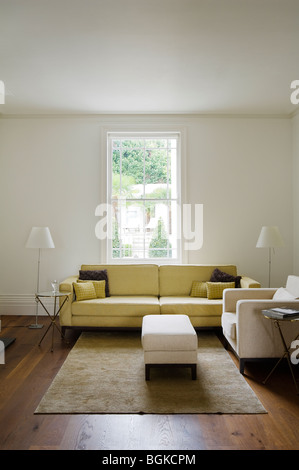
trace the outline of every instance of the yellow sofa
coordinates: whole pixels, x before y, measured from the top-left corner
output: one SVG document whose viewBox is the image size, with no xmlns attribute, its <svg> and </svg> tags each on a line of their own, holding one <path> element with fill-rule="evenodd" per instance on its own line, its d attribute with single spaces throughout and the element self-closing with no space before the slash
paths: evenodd
<svg viewBox="0 0 299 470">
<path fill-rule="evenodd" d="M 68 300 L 61 309 L 59 317 L 62 329 L 73 327 L 109 327 L 141 327 L 144 315 L 155 314 L 184 314 L 188 315 L 194 327 L 221 327 L 222 298 L 211 299 L 206 297 L 196 297 L 190 296 L 193 281 L 210 281 L 213 272 L 216 268 L 232 276 L 237 276 L 237 268 L 233 265 L 174 265 L 136 264 L 103 264 L 101 265 L 82 265 L 80 272 L 106 270 L 108 278 L 109 296 L 85 300 L 77 300 L 74 291 L 74 284 L 78 281 L 79 275 L 69 277 L 60 283 L 60 291 L 68 293 Z M 248 277 L 241 276 L 240 288 L 246 288 L 261 287 L 258 282 Z"/>
</svg>

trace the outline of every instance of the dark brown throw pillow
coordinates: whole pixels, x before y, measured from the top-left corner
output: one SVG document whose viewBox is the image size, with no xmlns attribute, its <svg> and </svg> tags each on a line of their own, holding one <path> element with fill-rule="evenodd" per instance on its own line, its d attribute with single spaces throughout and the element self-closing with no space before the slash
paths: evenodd
<svg viewBox="0 0 299 470">
<path fill-rule="evenodd" d="M 95 280 L 99 281 L 101 280 L 105 280 L 105 293 L 106 297 L 109 297 L 110 295 L 109 287 L 108 274 L 106 269 L 102 270 L 80 270 L 79 273 L 79 279 L 82 280 Z"/>
<path fill-rule="evenodd" d="M 240 284 L 241 276 L 234 276 L 224 272 L 216 268 L 214 270 L 210 279 L 210 282 L 235 282 L 235 286 L 236 288 L 240 288 Z"/>
</svg>

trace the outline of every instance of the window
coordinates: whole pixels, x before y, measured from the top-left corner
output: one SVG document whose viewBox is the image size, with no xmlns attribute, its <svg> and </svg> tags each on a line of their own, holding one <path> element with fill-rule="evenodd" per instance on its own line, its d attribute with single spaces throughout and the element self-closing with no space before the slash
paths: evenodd
<svg viewBox="0 0 299 470">
<path fill-rule="evenodd" d="M 179 262 L 181 257 L 179 212 L 180 202 L 180 186 L 178 182 L 180 147 L 180 133 L 154 134 L 140 134 L 108 133 L 108 226 L 111 234 L 107 237 L 108 262 L 115 262 L 120 261 L 139 262 Z"/>
</svg>

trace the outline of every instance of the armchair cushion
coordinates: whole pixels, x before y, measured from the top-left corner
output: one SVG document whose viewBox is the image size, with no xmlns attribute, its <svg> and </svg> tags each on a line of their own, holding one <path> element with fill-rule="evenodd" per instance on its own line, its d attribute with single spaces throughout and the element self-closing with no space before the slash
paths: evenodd
<svg viewBox="0 0 299 470">
<path fill-rule="evenodd" d="M 222 317 L 222 326 L 224 335 L 227 337 L 227 336 L 233 340 L 237 339 L 236 338 L 236 314 L 231 312 L 226 312 Z"/>
<path fill-rule="evenodd" d="M 296 298 L 299 298 L 299 276 L 289 275 L 287 279 L 286 288 L 290 293 L 296 296 Z"/>
<path fill-rule="evenodd" d="M 298 297 L 289 292 L 286 288 L 280 287 L 282 288 L 278 288 L 276 292 L 274 293 L 273 298 L 275 300 L 294 300 Z"/>
</svg>

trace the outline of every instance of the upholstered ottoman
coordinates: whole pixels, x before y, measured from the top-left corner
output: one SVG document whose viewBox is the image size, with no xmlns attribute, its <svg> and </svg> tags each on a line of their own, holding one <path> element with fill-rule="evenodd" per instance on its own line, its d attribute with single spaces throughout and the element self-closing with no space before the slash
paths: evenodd
<svg viewBox="0 0 299 470">
<path fill-rule="evenodd" d="M 174 315 L 147 315 L 143 318 L 141 339 L 144 352 L 145 372 L 145 379 L 150 381 L 150 367 L 156 367 L 163 366 L 190 367 L 192 379 L 196 380 L 197 364 L 197 350 L 198 342 L 197 335 L 187 315 Z"/>
</svg>

